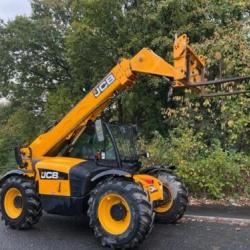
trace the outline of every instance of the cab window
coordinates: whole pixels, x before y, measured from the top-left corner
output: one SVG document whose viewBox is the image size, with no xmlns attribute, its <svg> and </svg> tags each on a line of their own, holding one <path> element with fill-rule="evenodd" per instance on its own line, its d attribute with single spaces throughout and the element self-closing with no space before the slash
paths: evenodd
<svg viewBox="0 0 250 250">
<path fill-rule="evenodd" d="M 97 140 L 97 137 L 94 126 L 88 126 L 84 131 L 72 148 L 68 154 L 68 156 L 77 158 L 90 159 L 96 159 L 97 155 L 102 155 L 102 159 L 105 160 L 116 160 L 116 157 L 114 147 L 110 137 L 105 127 L 104 130 L 104 141 L 101 142 Z"/>
</svg>

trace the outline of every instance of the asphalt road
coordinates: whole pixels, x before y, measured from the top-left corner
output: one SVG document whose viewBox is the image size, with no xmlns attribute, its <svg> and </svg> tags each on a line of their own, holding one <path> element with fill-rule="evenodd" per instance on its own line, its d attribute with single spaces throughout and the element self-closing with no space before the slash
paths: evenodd
<svg viewBox="0 0 250 250">
<path fill-rule="evenodd" d="M 182 250 L 190 249 L 195 250 L 204 249 L 221 250 L 238 250 L 242 249 L 246 250 L 250 250 L 250 225 L 244 226 L 217 223 L 189 221 L 184 220 L 175 225 L 155 225 L 150 237 L 139 247 L 139 250 L 166 250 L 171 250 L 175 249 Z M 0 250 L 17 250 L 21 249 L 30 250 L 28 249 L 45 250 L 57 249 L 64 250 L 68 249 L 81 250 L 90 250 L 103 249 L 93 235 L 86 222 L 81 218 L 62 217 L 58 216 L 44 215 L 39 224 L 33 229 L 26 231 L 15 231 L 5 227 L 3 222 L 0 222 Z"/>
</svg>

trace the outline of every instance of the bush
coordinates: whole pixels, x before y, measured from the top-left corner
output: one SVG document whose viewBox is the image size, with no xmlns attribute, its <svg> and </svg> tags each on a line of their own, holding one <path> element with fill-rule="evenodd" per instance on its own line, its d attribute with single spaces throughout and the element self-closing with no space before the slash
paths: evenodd
<svg viewBox="0 0 250 250">
<path fill-rule="evenodd" d="M 154 138 L 151 142 L 147 143 L 142 139 L 141 144 L 151 155 L 150 159 L 145 160 L 145 165 L 148 166 L 155 164 L 173 164 L 177 166 L 177 174 L 180 175 L 188 187 L 192 195 L 198 197 L 218 198 L 229 197 L 233 197 L 235 198 L 241 196 L 250 197 L 250 188 L 249 184 L 250 180 L 250 157 L 245 154 L 232 151 L 224 151 L 218 141 L 216 141 L 209 147 L 202 142 L 201 135 L 197 134 L 195 135 L 191 129 L 183 128 L 178 128 L 172 131 L 168 139 L 166 139 L 156 132 Z"/>
<path fill-rule="evenodd" d="M 35 137 L 37 130 L 35 123 L 37 119 L 31 112 L 21 106 L 19 109 L 14 109 L 8 116 L 5 122 L 1 121 L 0 126 L 0 175 L 6 171 L 15 168 L 17 164 L 16 165 L 14 154 L 14 149 L 16 146 L 25 145 L 31 141 Z"/>
</svg>

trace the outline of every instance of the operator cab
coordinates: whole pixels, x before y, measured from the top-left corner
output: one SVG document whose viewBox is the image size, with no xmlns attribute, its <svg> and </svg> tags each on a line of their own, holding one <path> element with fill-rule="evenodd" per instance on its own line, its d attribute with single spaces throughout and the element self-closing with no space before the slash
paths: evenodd
<svg viewBox="0 0 250 250">
<path fill-rule="evenodd" d="M 94 123 L 90 123 L 75 143 L 69 149 L 64 155 L 68 157 L 79 158 L 91 161 L 95 161 L 97 165 L 108 167 L 121 168 L 127 171 L 131 172 L 138 171 L 141 165 L 137 148 L 137 134 L 135 126 L 129 125 L 121 125 L 108 123 L 98 120 Z"/>
</svg>

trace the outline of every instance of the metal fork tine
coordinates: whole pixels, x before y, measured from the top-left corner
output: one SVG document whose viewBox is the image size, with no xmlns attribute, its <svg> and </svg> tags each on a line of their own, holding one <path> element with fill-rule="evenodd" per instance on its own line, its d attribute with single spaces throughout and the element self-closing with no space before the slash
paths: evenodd
<svg viewBox="0 0 250 250">
<path fill-rule="evenodd" d="M 225 92 L 211 93 L 211 94 L 209 93 L 201 94 L 200 97 L 209 97 L 224 96 L 228 96 L 240 94 L 250 93 L 250 90 L 245 90 L 243 91 L 237 91 L 229 92 Z"/>
</svg>

